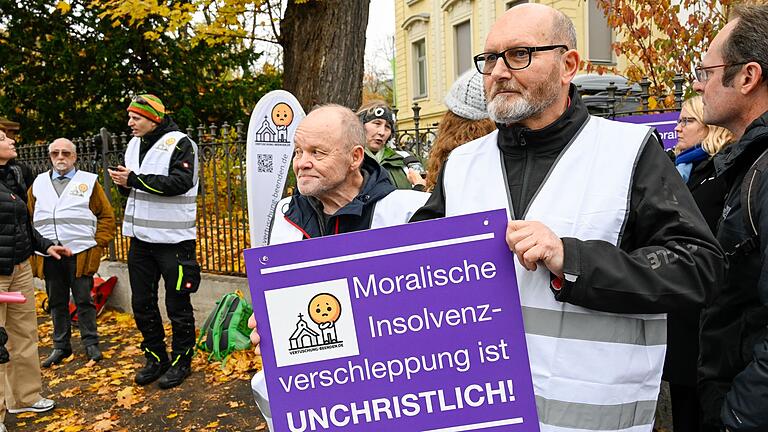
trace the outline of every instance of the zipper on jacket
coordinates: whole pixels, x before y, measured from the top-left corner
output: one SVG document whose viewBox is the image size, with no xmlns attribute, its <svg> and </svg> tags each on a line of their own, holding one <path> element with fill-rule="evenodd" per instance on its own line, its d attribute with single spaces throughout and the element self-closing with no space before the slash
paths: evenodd
<svg viewBox="0 0 768 432">
<path fill-rule="evenodd" d="M 517 214 L 521 217 L 524 217 L 524 211 L 526 207 L 526 203 L 524 202 L 525 196 L 525 192 L 527 188 L 529 173 L 529 167 L 530 163 L 529 159 L 529 152 L 527 148 L 527 144 L 523 135 L 523 132 L 521 131 L 518 136 L 518 141 L 521 147 L 523 154 L 523 166 L 522 173 L 523 177 L 522 182 L 521 189 L 518 201 L 518 211 L 513 212 Z"/>
</svg>

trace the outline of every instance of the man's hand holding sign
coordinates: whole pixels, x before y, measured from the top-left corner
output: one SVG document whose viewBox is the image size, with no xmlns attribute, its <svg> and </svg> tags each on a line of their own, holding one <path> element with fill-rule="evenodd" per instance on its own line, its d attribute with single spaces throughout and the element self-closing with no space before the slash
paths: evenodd
<svg viewBox="0 0 768 432">
<path fill-rule="evenodd" d="M 521 265 L 527 270 L 535 271 L 538 265 L 545 265 L 550 272 L 563 279 L 563 261 L 564 253 L 562 240 L 544 224 L 536 221 L 515 220 L 507 223 L 506 240 L 510 249 L 517 257 Z"/>
</svg>

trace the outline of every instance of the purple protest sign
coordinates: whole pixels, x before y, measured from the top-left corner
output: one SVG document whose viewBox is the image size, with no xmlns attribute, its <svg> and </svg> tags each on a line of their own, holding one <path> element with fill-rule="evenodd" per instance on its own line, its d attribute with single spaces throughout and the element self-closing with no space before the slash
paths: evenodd
<svg viewBox="0 0 768 432">
<path fill-rule="evenodd" d="M 615 120 L 623 122 L 638 124 L 642 124 L 656 128 L 662 137 L 665 149 L 671 148 L 675 146 L 677 142 L 677 134 L 674 129 L 675 129 L 679 115 L 678 111 L 654 114 L 620 117 L 616 117 Z"/>
<path fill-rule="evenodd" d="M 274 431 L 361 431 L 380 430 L 450 432 L 473 430 L 535 431 L 539 429 L 512 255 L 505 242 L 507 218 L 504 210 L 488 212 L 245 250 L 245 258 L 259 332 Z"/>
</svg>

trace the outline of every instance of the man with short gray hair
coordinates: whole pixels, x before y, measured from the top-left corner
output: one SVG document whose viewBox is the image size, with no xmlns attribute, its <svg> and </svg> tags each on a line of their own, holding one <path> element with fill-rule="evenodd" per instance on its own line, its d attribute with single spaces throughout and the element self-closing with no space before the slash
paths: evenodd
<svg viewBox="0 0 768 432">
<path fill-rule="evenodd" d="M 59 260 L 48 257 L 37 257 L 33 269 L 35 275 L 45 280 L 53 328 L 53 351 L 41 365 L 47 368 L 60 363 L 73 353 L 70 342 L 71 330 L 71 320 L 69 308 L 70 291 L 77 307 L 78 324 L 82 341 L 87 358 L 96 362 L 103 358 L 98 346 L 98 338 L 96 320 L 97 312 L 91 295 L 93 276 L 98 270 L 103 252 L 115 235 L 115 219 L 112 207 L 95 174 L 76 169 L 77 154 L 75 146 L 69 139 L 58 138 L 48 146 L 53 169 L 39 174 L 29 191 L 28 205 L 34 225 L 41 235 L 57 244 L 70 248 L 74 255 Z"/>
</svg>

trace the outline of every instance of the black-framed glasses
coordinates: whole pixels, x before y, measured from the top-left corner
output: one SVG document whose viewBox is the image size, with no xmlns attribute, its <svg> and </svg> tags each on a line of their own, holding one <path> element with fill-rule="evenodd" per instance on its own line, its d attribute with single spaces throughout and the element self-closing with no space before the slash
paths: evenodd
<svg viewBox="0 0 768 432">
<path fill-rule="evenodd" d="M 697 119 L 693 117 L 681 117 L 677 120 L 677 124 L 681 126 L 681 127 L 685 127 L 689 124 L 691 124 L 697 121 Z"/>
<path fill-rule="evenodd" d="M 713 72 L 712 69 L 724 67 L 737 66 L 744 65 L 751 62 L 748 61 L 746 62 L 728 63 L 710 66 L 698 66 L 694 65 L 692 68 L 694 74 L 694 78 L 701 83 L 706 83 L 711 77 Z"/>
<path fill-rule="evenodd" d="M 513 47 L 498 53 L 489 52 L 476 55 L 473 59 L 478 72 L 484 75 L 490 75 L 500 57 L 503 60 L 506 67 L 512 70 L 519 70 L 527 68 L 531 64 L 533 52 L 548 51 L 558 49 L 563 49 L 567 51 L 569 48 L 565 45 L 547 45 L 549 46 L 526 47 Z"/>
<path fill-rule="evenodd" d="M 136 102 L 141 104 L 148 105 L 148 103 L 143 97 L 139 96 L 133 96 L 131 100 L 133 101 L 131 102 Z"/>
</svg>

